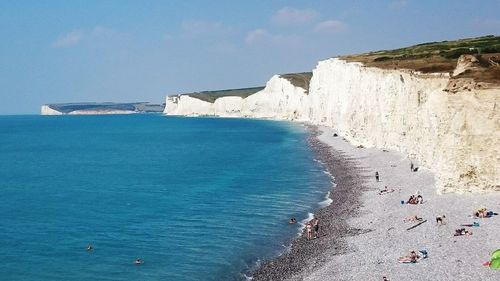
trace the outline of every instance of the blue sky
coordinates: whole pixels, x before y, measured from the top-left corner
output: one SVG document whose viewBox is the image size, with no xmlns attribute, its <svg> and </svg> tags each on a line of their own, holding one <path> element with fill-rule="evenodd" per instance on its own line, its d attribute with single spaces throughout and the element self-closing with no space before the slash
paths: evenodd
<svg viewBox="0 0 500 281">
<path fill-rule="evenodd" d="M 390 49 L 424 42 L 446 40 L 491 34 L 500 35 L 500 0 L 466 1 L 401 0 L 387 1 L 335 1 L 331 0 L 277 1 L 216 1 L 165 0 L 161 1 L 0 1 L 0 114 L 38 113 L 42 103 L 94 101 L 142 101 L 163 102 L 165 96 L 184 92 L 246 87 L 264 85 L 271 75 L 279 73 L 311 71 L 319 60 L 338 55 L 383 49 Z"/>
</svg>

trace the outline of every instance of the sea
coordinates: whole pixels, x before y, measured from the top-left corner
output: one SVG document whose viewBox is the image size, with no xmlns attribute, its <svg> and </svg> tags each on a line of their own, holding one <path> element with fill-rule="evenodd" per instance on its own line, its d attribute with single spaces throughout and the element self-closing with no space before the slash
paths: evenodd
<svg viewBox="0 0 500 281">
<path fill-rule="evenodd" d="M 331 186 L 331 180 L 320 163 L 314 160 L 314 155 L 307 143 L 308 131 L 298 123 L 245 119 L 167 117 L 154 114 L 136 115 L 62 116 L 0 116 L 0 280 L 245 280 L 250 270 L 265 260 L 285 252 L 290 242 L 300 231 L 302 224 L 289 225 L 288 220 L 294 216 L 299 222 L 307 219 L 320 205 Z M 144 262 L 136 266 L 135 259 L 139 259 Z"/>
</svg>

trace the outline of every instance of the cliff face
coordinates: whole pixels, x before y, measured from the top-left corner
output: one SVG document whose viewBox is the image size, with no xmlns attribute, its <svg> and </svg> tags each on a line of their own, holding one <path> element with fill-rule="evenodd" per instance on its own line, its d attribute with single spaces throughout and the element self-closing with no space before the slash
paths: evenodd
<svg viewBox="0 0 500 281">
<path fill-rule="evenodd" d="M 333 58 L 319 63 L 314 72 L 311 82 L 311 113 L 308 118 L 314 123 L 328 125 L 338 130 L 340 134 L 356 144 L 396 150 L 408 155 L 435 172 L 437 186 L 440 192 L 457 191 L 479 191 L 495 189 L 500 182 L 497 167 L 499 155 L 499 119 L 497 105 L 500 94 L 500 89 L 475 90 L 471 89 L 451 94 L 445 91 L 450 78 L 446 74 L 427 75 L 397 70 L 383 70 L 375 68 L 366 68 L 356 63 L 347 63 Z"/>
<path fill-rule="evenodd" d="M 185 96 L 167 98 L 166 114 L 179 115 L 209 115 L 266 118 L 289 120 L 308 121 L 314 124 L 330 126 L 351 142 L 365 146 L 396 150 L 410 157 L 435 173 L 438 192 L 477 192 L 499 189 L 500 182 L 498 169 L 500 142 L 500 123 L 498 114 L 499 88 L 481 88 L 467 87 L 452 91 L 448 90 L 450 79 L 449 74 L 421 74 L 413 71 L 397 70 L 386 70 L 364 66 L 359 63 L 350 63 L 337 59 L 329 59 L 318 63 L 310 82 L 309 92 L 305 89 L 293 86 L 289 81 L 279 76 L 272 77 L 263 90 L 246 98 L 227 97 L 219 98 L 213 104 Z"/>
<path fill-rule="evenodd" d="M 62 115 L 63 113 L 59 111 L 53 109 L 48 105 L 42 105 L 41 108 L 41 115 Z"/>
<path fill-rule="evenodd" d="M 307 121 L 308 97 L 304 88 L 293 86 L 288 80 L 276 75 L 270 79 L 265 88 L 261 91 L 244 99 L 241 114 L 242 116 L 262 118 L 281 119 Z"/>
<path fill-rule="evenodd" d="M 304 108 L 303 102 L 307 102 L 307 96 L 303 88 L 293 86 L 289 81 L 276 75 L 269 80 L 264 89 L 246 98 L 228 96 L 216 99 L 214 103 L 207 102 L 187 95 L 171 96 L 166 98 L 166 105 L 164 113 L 171 115 L 198 116 L 244 117 L 262 118 L 283 119 L 293 120 L 297 119 L 306 121 L 305 115 L 301 113 Z"/>
</svg>

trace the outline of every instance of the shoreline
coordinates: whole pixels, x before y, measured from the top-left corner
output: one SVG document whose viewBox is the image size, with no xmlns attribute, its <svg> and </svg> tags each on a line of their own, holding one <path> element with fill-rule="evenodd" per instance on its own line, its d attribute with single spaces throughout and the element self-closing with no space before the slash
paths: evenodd
<svg viewBox="0 0 500 281">
<path fill-rule="evenodd" d="M 356 214 L 361 204 L 359 198 L 364 189 L 363 185 L 364 179 L 350 172 L 360 169 L 359 164 L 353 159 L 339 151 L 333 151 L 329 145 L 321 141 L 319 137 L 322 133 L 317 126 L 307 124 L 306 127 L 310 134 L 308 138 L 308 144 L 312 149 L 316 159 L 322 164 L 333 179 L 332 186 L 328 192 L 330 204 L 324 207 L 314 210 L 314 217 L 320 218 L 320 238 L 307 241 L 305 228 L 299 236 L 293 239 L 288 251 L 277 257 L 262 263 L 251 275 L 254 281 L 267 280 L 286 280 L 298 275 L 303 272 L 316 267 L 320 264 L 325 262 L 324 255 L 329 254 L 337 255 L 349 250 L 344 237 L 356 234 L 364 230 L 349 227 L 346 219 Z M 315 260 L 309 264 L 307 260 Z M 353 186 L 361 187 L 354 190 Z"/>
<path fill-rule="evenodd" d="M 485 207 L 496 212 L 500 212 L 500 193 L 468 194 L 450 194 L 438 195 L 435 188 L 434 175 L 426 168 L 420 166 L 418 172 L 410 172 L 410 159 L 394 151 L 355 147 L 340 136 L 333 137 L 334 129 L 322 126 L 306 125 L 311 133 L 308 142 L 316 157 L 335 179 L 330 192 L 331 205 L 315 210 L 314 215 L 320 219 L 320 238 L 308 241 L 304 232 L 292 241 L 288 251 L 277 257 L 263 262 L 259 267 L 250 273 L 254 281 L 267 280 L 373 280 L 381 280 L 384 275 L 390 280 L 406 280 L 410 275 L 412 280 L 428 280 L 430 275 L 437 280 L 492 280 L 500 277 L 500 273 L 482 265 L 493 251 L 500 247 L 500 239 L 496 234 L 500 232 L 500 216 L 487 219 L 474 219 L 470 216 L 475 209 Z M 429 257 L 416 264 L 401 264 L 397 262 L 398 257 L 407 255 L 410 251 L 424 249 L 429 252 Z M 471 228 L 474 235 L 454 237 L 453 233 L 461 224 L 479 222 L 481 227 Z M 423 195 L 425 202 L 421 205 L 408 205 L 399 203 L 417 192 Z M 429 221 L 409 231 L 405 230 L 415 224 L 402 221 L 413 214 Z M 445 214 L 447 225 L 437 226 L 434 220 L 436 216 Z M 377 192 L 385 187 L 394 188 L 395 192 L 380 196 Z M 379 171 L 381 181 L 377 182 L 374 176 L 375 171 Z"/>
</svg>

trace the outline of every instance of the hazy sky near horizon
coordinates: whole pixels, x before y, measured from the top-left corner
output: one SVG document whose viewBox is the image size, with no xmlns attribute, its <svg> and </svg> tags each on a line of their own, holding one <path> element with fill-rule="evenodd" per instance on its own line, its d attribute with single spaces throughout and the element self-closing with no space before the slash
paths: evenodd
<svg viewBox="0 0 500 281">
<path fill-rule="evenodd" d="M 46 103 L 97 101 L 113 101 L 117 102 L 140 101 L 163 102 L 166 95 L 186 92 L 248 87 L 264 85 L 273 74 L 293 72 L 311 71 L 319 60 L 338 55 L 401 47 L 424 42 L 448 40 L 492 34 L 500 35 L 500 0 L 467 1 L 443 0 L 335 1 L 331 0 L 275 1 L 193 0 L 149 1 L 0 1 L 0 114 L 39 113 L 40 105 Z"/>
</svg>

